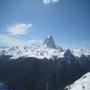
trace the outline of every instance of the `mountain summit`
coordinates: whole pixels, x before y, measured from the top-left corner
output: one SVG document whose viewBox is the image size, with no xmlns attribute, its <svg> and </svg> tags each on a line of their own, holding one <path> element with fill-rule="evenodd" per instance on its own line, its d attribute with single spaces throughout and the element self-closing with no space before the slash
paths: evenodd
<svg viewBox="0 0 90 90">
<path fill-rule="evenodd" d="M 50 35 L 44 40 L 43 44 L 47 46 L 47 48 L 50 48 L 55 49 L 56 47 L 56 45 L 52 36 Z"/>
</svg>

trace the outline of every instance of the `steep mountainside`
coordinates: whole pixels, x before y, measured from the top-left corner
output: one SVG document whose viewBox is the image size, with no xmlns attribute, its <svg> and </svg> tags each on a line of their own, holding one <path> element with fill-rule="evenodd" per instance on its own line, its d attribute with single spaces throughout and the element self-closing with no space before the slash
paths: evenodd
<svg viewBox="0 0 90 90">
<path fill-rule="evenodd" d="M 78 79 L 84 74 L 87 72 L 90 72 L 90 56 L 86 57 L 86 56 L 79 57 L 75 57 L 73 55 L 70 56 L 73 56 L 73 57 L 71 58 L 66 57 L 64 58 L 60 58 L 54 57 L 54 61 L 53 59 L 46 59 L 48 58 L 41 59 L 33 57 L 23 57 L 16 59 L 11 59 L 10 60 L 11 56 L 2 55 L 0 58 L 0 81 L 4 82 L 4 83 L 10 87 L 15 90 L 64 90 L 64 88 L 72 83 Z M 66 56 L 70 55 L 69 53 L 68 52 Z"/>
<path fill-rule="evenodd" d="M 78 80 L 76 81 L 72 84 L 66 87 L 67 89 L 68 90 L 90 90 L 90 72 L 84 75 Z"/>
</svg>

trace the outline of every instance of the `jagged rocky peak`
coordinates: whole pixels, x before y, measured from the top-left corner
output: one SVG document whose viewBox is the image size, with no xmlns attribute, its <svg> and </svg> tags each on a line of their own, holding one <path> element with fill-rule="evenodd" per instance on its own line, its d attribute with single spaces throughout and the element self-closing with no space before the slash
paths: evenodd
<svg viewBox="0 0 90 90">
<path fill-rule="evenodd" d="M 51 48 L 55 49 L 56 47 L 56 45 L 52 36 L 50 35 L 44 40 L 43 44 L 47 46 L 47 48 Z"/>
<path fill-rule="evenodd" d="M 74 57 L 74 56 L 70 50 L 71 49 L 67 49 L 64 54 L 64 58 L 69 59 L 75 58 Z"/>
</svg>

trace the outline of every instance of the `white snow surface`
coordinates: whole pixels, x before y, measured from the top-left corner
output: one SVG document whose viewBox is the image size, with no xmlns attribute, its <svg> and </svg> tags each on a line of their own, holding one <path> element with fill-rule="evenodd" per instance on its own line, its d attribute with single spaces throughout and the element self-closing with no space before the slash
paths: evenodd
<svg viewBox="0 0 90 90">
<path fill-rule="evenodd" d="M 32 43 L 27 44 L 29 45 L 24 46 L 20 47 L 22 46 L 15 46 L 8 48 L 0 48 L 0 55 L 4 54 L 5 55 L 12 55 L 11 59 L 16 59 L 20 57 L 35 57 L 41 59 L 45 58 L 49 59 L 55 57 L 60 58 L 61 56 L 62 58 L 66 50 L 61 48 L 61 47 L 54 48 L 56 49 L 46 47 L 44 44 L 40 43 L 34 43 L 36 42 Z M 84 49 L 86 48 L 82 49 L 83 48 L 79 49 L 71 49 L 71 53 L 75 56 L 76 56 L 80 57 L 82 54 L 86 55 L 90 55 L 90 49 Z"/>
<path fill-rule="evenodd" d="M 78 80 L 74 82 L 75 83 L 71 85 L 66 87 L 67 89 L 68 90 L 90 90 L 90 72 L 88 72 L 88 73 L 84 75 Z"/>
<path fill-rule="evenodd" d="M 72 54 L 75 56 L 81 57 L 79 56 L 83 55 L 87 55 L 85 56 L 90 55 L 90 49 L 88 48 L 78 48 L 76 49 L 71 49 Z"/>
<path fill-rule="evenodd" d="M 48 48 L 42 44 L 38 44 L 34 43 L 32 44 L 30 44 L 27 46 L 22 47 L 16 46 L 9 48 L 4 48 L 2 49 L 1 47 L 0 51 L 0 55 L 4 54 L 5 55 L 12 55 L 12 58 L 10 59 L 16 59 L 20 57 L 35 57 L 40 59 L 47 58 L 49 59 L 54 57 L 55 56 L 59 58 L 59 57 L 63 57 L 63 53 L 65 52 L 62 52 L 61 48 L 56 49 Z"/>
</svg>

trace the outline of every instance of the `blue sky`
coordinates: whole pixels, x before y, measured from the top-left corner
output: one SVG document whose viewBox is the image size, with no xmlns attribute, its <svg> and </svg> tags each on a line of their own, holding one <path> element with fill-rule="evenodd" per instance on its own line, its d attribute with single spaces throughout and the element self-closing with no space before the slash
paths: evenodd
<svg viewBox="0 0 90 90">
<path fill-rule="evenodd" d="M 4 43 L 8 43 L 6 41 L 9 41 L 11 44 L 11 42 L 16 43 L 16 41 L 31 40 L 43 40 L 46 36 L 51 35 L 53 36 L 57 44 L 58 44 L 66 48 L 74 48 L 85 47 L 89 47 L 90 49 L 90 0 L 0 0 L 0 44 Z M 7 39 L 8 37 L 8 40 Z"/>
</svg>

